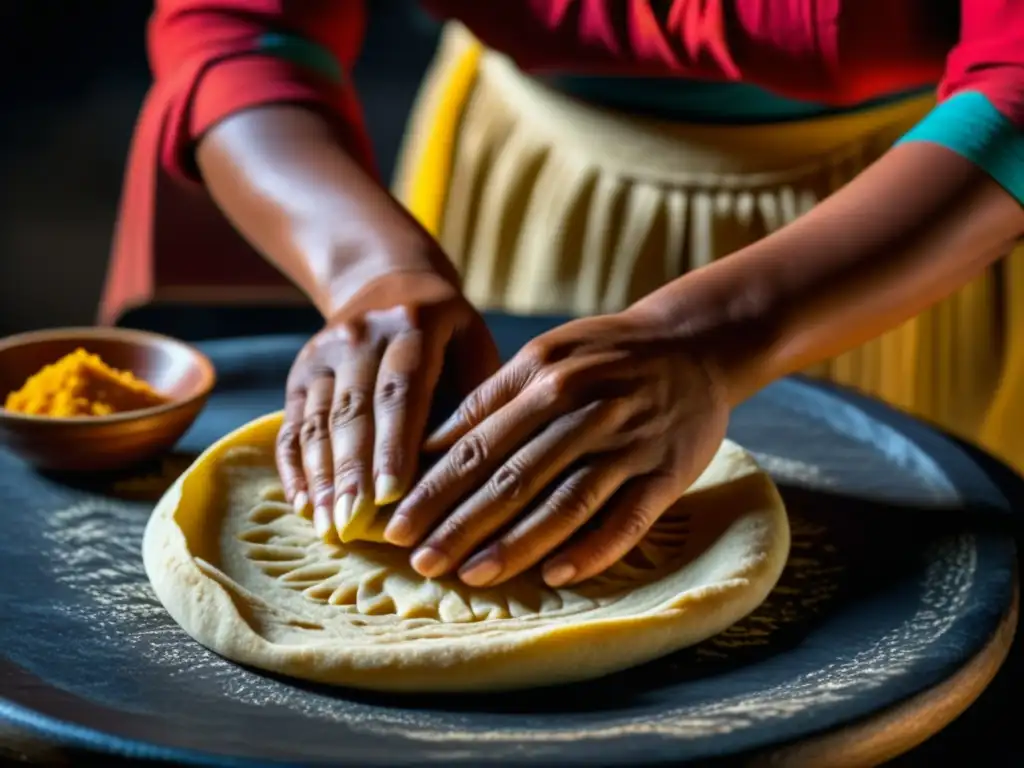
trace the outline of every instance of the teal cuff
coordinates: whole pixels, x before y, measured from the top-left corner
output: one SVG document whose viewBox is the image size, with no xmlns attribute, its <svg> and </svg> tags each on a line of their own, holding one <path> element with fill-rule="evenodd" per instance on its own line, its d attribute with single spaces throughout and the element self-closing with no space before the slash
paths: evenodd
<svg viewBox="0 0 1024 768">
<path fill-rule="evenodd" d="M 936 107 L 898 142 L 924 141 L 942 145 L 972 162 L 984 170 L 1024 206 L 1024 133 L 994 107 L 984 94 L 974 91 L 964 91 L 953 96 Z"/>
<path fill-rule="evenodd" d="M 276 32 L 261 35 L 257 40 L 256 51 L 280 58 L 310 69 L 326 77 L 337 85 L 345 82 L 345 74 L 338 60 L 328 49 L 301 36 Z"/>
</svg>

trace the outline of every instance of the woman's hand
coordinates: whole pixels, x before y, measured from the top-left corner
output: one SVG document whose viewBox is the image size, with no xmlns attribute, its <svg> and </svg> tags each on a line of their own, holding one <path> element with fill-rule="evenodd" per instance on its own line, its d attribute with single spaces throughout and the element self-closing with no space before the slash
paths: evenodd
<svg viewBox="0 0 1024 768">
<path fill-rule="evenodd" d="M 306 294 L 327 320 L 325 328 L 310 340 L 299 355 L 290 374 L 277 457 L 287 496 L 300 514 L 312 507 L 316 532 L 327 537 L 332 526 L 347 530 L 346 521 L 372 516 L 375 504 L 395 501 L 413 479 L 435 387 L 447 359 L 464 395 L 497 369 L 498 356 L 483 321 L 459 292 L 457 272 L 436 242 L 349 150 L 351 136 L 333 119 L 304 105 L 273 104 L 240 111 L 217 123 L 199 139 L 195 157 L 208 191 L 235 228 Z"/>
<path fill-rule="evenodd" d="M 437 577 L 457 569 L 463 581 L 474 586 L 493 586 L 543 561 L 543 577 L 551 587 L 579 582 L 602 572 L 628 553 L 709 464 L 724 437 L 730 408 L 718 374 L 701 353 L 666 333 L 662 322 L 638 312 L 575 320 L 537 338 L 465 400 L 457 412 L 428 442 L 429 449 L 447 449 L 446 455 L 425 474 L 400 504 L 386 530 L 387 540 L 402 546 L 420 545 L 412 555 L 412 566 L 425 577 Z"/>
<path fill-rule="evenodd" d="M 301 514 L 312 505 L 314 526 L 319 536 L 328 537 L 333 526 L 340 531 L 355 515 L 372 514 L 374 506 L 396 501 L 413 480 L 434 392 L 447 358 L 463 395 L 497 369 L 498 355 L 483 320 L 452 283 L 433 272 L 399 272 L 373 280 L 328 319 L 326 326 L 307 343 L 293 364 L 287 385 L 284 422 L 278 438 L 277 461 L 287 497 Z"/>
</svg>

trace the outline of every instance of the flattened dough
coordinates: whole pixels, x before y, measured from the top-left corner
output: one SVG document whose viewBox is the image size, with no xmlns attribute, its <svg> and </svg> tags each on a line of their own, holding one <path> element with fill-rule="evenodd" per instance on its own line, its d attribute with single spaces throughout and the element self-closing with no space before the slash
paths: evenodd
<svg viewBox="0 0 1024 768">
<path fill-rule="evenodd" d="M 746 452 L 727 440 L 697 483 L 624 561 L 602 576 L 571 589 L 548 589 L 534 572 L 494 589 L 471 589 L 454 580 L 425 580 L 408 567 L 408 551 L 364 541 L 334 547 L 318 541 L 308 521 L 292 513 L 284 498 L 274 466 L 273 445 L 282 417 L 273 413 L 230 434 L 202 455 L 165 494 L 148 522 L 143 549 L 146 570 L 156 592 L 171 616 L 197 641 L 229 659 L 286 675 L 318 682 L 389 691 L 489 691 L 563 683 L 597 677 L 659 657 L 717 634 L 758 606 L 777 581 L 789 552 L 789 530 L 785 509 L 773 483 Z"/>
</svg>

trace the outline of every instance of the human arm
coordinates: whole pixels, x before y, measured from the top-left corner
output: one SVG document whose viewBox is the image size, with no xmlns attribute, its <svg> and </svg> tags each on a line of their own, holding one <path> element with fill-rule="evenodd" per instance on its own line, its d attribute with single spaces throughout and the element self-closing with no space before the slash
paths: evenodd
<svg viewBox="0 0 1024 768">
<path fill-rule="evenodd" d="M 395 543 L 420 545 L 411 562 L 432 578 L 457 567 L 469 583 L 496 583 L 540 562 L 552 586 L 579 581 L 599 573 L 626 554 L 704 469 L 724 435 L 730 408 L 770 381 L 864 342 L 953 291 L 1002 254 L 1024 229 L 1021 206 L 983 172 L 947 149 L 922 143 L 899 146 L 840 192 L 789 227 L 748 248 L 671 283 L 620 314 L 574 321 L 538 338 L 465 402 L 456 418 L 433 437 L 433 447 L 447 452 L 399 506 L 387 533 Z M 581 528 L 598 513 L 603 525 L 582 533 Z M 497 540 L 486 545 L 487 537 L 503 528 Z"/>
<path fill-rule="evenodd" d="M 249 242 L 308 295 L 328 322 L 298 356 L 289 379 L 278 457 L 287 495 L 301 512 L 312 509 L 318 532 L 326 536 L 334 523 L 342 529 L 354 515 L 372 516 L 375 494 L 391 497 L 411 481 L 432 395 L 446 355 L 459 365 L 470 386 L 494 365 L 493 347 L 480 318 L 461 295 L 454 270 L 436 244 L 382 187 L 374 174 L 354 92 L 347 76 L 361 35 L 362 3 L 347 1 L 290 3 L 266 0 L 160 0 L 150 26 L 151 58 L 158 86 L 173 90 L 160 157 L 168 172 L 203 183 L 224 214 Z"/>
<path fill-rule="evenodd" d="M 927 141 L 900 144 L 840 191 L 792 224 L 756 244 L 653 293 L 632 308 L 658 318 L 683 338 L 706 339 L 713 367 L 723 372 L 732 405 L 771 381 L 852 348 L 888 330 L 957 290 L 1001 256 L 1024 234 L 1024 207 L 984 170 L 945 147 Z"/>
<path fill-rule="evenodd" d="M 401 543 L 420 543 L 412 564 L 431 576 L 457 568 L 465 581 L 492 584 L 540 562 L 550 584 L 574 583 L 598 573 L 625 554 L 703 469 L 724 433 L 730 408 L 769 381 L 864 342 L 956 290 L 1006 251 L 1024 232 L 1020 180 L 1020 65 L 957 64 L 952 56 L 942 107 L 862 175 L 798 221 L 749 248 L 673 282 L 619 315 L 575 321 L 538 339 L 465 403 L 461 413 L 432 442 L 447 453 L 400 506 L 388 534 Z M 1018 43 L 986 50 L 1022 51 L 1019 25 L 1004 28 Z M 956 112 L 976 101 L 975 92 L 986 96 L 987 110 Z M 452 496 L 466 497 L 451 515 L 441 511 Z M 597 514 L 600 526 L 582 529 Z M 486 535 L 503 530 L 489 545 Z"/>
<path fill-rule="evenodd" d="M 961 39 L 948 57 L 937 106 L 889 152 L 853 182 L 787 228 L 688 281 L 680 281 L 674 303 L 705 297 L 699 305 L 726 306 L 723 291 L 736 292 L 732 300 L 751 309 L 733 311 L 758 318 L 760 352 L 742 351 L 751 374 L 738 377 L 748 383 L 740 386 L 740 393 L 870 339 L 949 294 L 1010 249 L 1024 229 L 1024 4 L 993 0 L 974 0 L 962 4 Z M 651 307 L 677 290 L 670 285 L 641 303 Z M 747 282 L 737 279 L 741 271 L 752 269 Z"/>
</svg>

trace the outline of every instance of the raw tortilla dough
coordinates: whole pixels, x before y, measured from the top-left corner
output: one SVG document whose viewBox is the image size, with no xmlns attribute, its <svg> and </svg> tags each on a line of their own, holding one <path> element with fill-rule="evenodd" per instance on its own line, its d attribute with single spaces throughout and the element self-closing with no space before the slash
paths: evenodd
<svg viewBox="0 0 1024 768">
<path fill-rule="evenodd" d="M 167 611 L 195 640 L 230 659 L 285 675 L 325 683 L 389 691 L 490 691 L 579 681 L 634 666 L 713 636 L 758 607 L 777 581 L 788 555 L 789 529 L 785 509 L 773 483 L 744 450 L 726 440 L 707 471 L 629 557 L 602 576 L 571 589 L 549 589 L 531 572 L 495 589 L 471 589 L 454 580 L 424 580 L 408 566 L 408 551 L 376 543 L 358 542 L 334 547 L 318 541 L 310 524 L 285 503 L 273 461 L 273 443 L 282 418 L 274 413 L 231 433 L 202 455 L 165 494 L 148 522 L 143 547 L 146 572 Z"/>
</svg>

